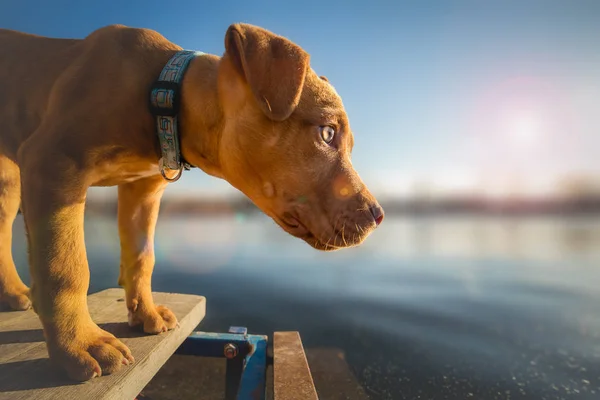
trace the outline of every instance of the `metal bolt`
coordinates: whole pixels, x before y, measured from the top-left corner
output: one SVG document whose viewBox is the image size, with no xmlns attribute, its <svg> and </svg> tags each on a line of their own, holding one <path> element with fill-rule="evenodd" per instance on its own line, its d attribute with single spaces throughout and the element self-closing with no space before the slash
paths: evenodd
<svg viewBox="0 0 600 400">
<path fill-rule="evenodd" d="M 236 357 L 238 353 L 238 349 L 236 345 L 231 343 L 229 343 L 224 346 L 224 354 L 227 359 L 232 359 Z"/>
</svg>

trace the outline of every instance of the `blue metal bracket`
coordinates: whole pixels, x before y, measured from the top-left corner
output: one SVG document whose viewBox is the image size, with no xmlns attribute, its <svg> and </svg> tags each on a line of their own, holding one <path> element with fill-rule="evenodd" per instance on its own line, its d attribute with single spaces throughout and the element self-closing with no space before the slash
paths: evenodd
<svg viewBox="0 0 600 400">
<path fill-rule="evenodd" d="M 267 346 L 268 342 L 268 337 L 264 335 L 248 335 L 246 327 L 230 327 L 229 333 L 192 332 L 180 346 L 176 352 L 177 354 L 225 358 L 227 359 L 226 386 L 226 400 L 264 400 L 266 391 Z"/>
</svg>

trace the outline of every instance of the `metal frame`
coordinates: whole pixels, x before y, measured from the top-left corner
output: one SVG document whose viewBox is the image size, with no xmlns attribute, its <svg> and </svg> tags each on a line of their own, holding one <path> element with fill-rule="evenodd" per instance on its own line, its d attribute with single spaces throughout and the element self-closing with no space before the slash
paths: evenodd
<svg viewBox="0 0 600 400">
<path fill-rule="evenodd" d="M 177 350 L 176 354 L 223 358 L 227 358 L 225 400 L 264 400 L 266 391 L 267 349 L 268 337 L 264 335 L 248 335 L 246 327 L 230 327 L 229 333 L 192 332 Z"/>
</svg>

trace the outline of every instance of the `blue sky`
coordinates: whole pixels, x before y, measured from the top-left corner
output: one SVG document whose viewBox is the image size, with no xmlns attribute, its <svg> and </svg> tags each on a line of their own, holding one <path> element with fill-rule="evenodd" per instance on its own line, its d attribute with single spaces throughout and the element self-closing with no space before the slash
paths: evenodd
<svg viewBox="0 0 600 400">
<path fill-rule="evenodd" d="M 19 1 L 6 2 L 0 14 L 0 27 L 57 37 L 82 37 L 98 27 L 114 23 L 154 29 L 185 48 L 222 55 L 224 32 L 232 22 L 247 22 L 262 26 L 297 42 L 311 54 L 312 66 L 318 73 L 327 76 L 343 98 L 356 139 L 353 161 L 356 169 L 376 194 L 404 194 L 418 182 L 429 181 L 446 191 L 475 186 L 484 191 L 500 190 L 509 184 L 542 191 L 566 173 L 587 173 L 600 176 L 598 108 L 600 104 L 600 2 L 595 0 L 562 1 L 542 0 L 338 1 L 272 2 L 256 1 L 98 1 Z M 193 171 L 167 191 L 211 194 L 234 193 L 226 183 Z"/>
</svg>

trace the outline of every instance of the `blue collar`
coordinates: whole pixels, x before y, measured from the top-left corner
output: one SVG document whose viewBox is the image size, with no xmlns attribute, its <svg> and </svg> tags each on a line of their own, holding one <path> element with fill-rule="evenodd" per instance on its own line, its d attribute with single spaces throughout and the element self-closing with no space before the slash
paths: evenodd
<svg viewBox="0 0 600 400">
<path fill-rule="evenodd" d="M 177 52 L 166 64 L 158 78 L 151 87 L 150 94 L 150 111 L 156 119 L 157 134 L 159 139 L 162 156 L 159 162 L 159 168 L 162 175 L 165 179 L 171 182 L 178 181 L 184 169 L 188 170 L 192 167 L 182 158 L 178 130 L 178 116 L 181 99 L 181 89 L 180 85 L 190 61 L 195 57 L 204 54 L 203 52 L 183 50 Z M 168 178 L 165 172 L 166 169 L 179 171 L 175 178 Z"/>
</svg>

